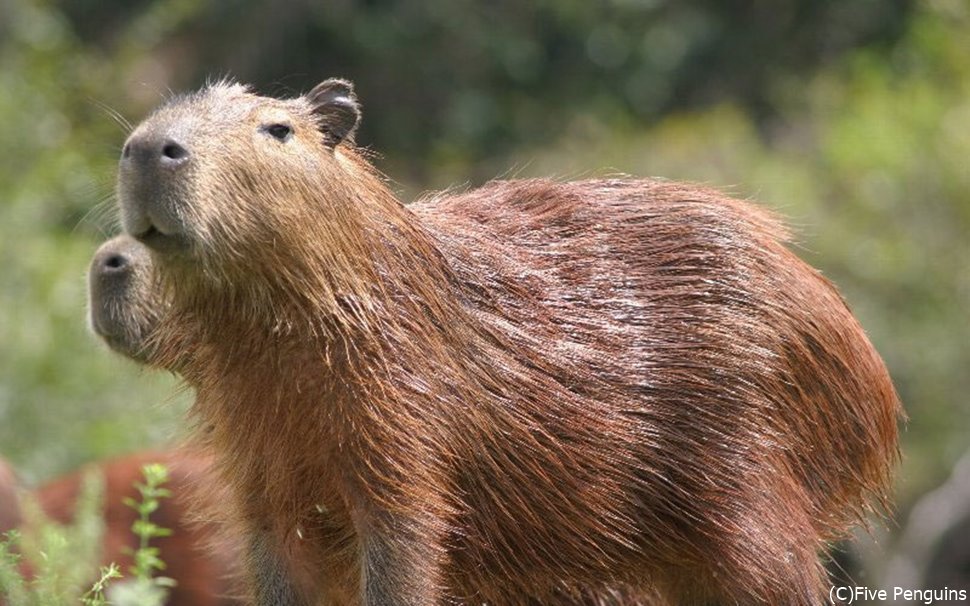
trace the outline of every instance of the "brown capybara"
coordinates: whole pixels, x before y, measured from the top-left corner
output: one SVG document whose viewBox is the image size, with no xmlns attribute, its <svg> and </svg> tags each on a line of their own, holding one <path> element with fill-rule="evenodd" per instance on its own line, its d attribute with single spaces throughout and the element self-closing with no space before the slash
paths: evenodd
<svg viewBox="0 0 970 606">
<path fill-rule="evenodd" d="M 103 540 L 102 561 L 117 563 L 125 576 L 133 563 L 131 553 L 140 546 L 138 538 L 131 530 L 138 513 L 123 502 L 126 497 L 141 500 L 134 483 L 143 482 L 142 467 L 149 463 L 162 463 L 169 469 L 169 482 L 164 485 L 173 494 L 161 500 L 158 509 L 150 515 L 153 522 L 172 531 L 171 536 L 152 539 L 151 545 L 159 548 L 159 556 L 167 566 L 161 574 L 175 580 L 176 584 L 170 591 L 167 603 L 173 606 L 230 606 L 242 603 L 238 580 L 241 557 L 240 549 L 231 543 L 220 543 L 218 550 L 209 544 L 215 539 L 213 524 L 200 522 L 189 505 L 191 493 L 201 490 L 203 495 L 212 496 L 211 487 L 206 486 L 210 472 L 210 462 L 207 458 L 179 451 L 140 453 L 93 464 L 104 479 L 104 514 L 105 532 Z M 33 495 L 47 516 L 61 523 L 68 523 L 74 519 L 76 503 L 82 487 L 86 468 L 54 480 L 38 488 Z"/>
<path fill-rule="evenodd" d="M 530 604 L 626 586 L 669 604 L 816 604 L 824 599 L 825 577 L 818 554 L 876 503 L 884 502 L 897 452 L 898 401 L 883 363 L 833 286 L 786 248 L 787 233 L 769 213 L 711 190 L 661 180 L 614 179 L 564 183 L 542 180 L 495 182 L 465 193 L 433 196 L 405 208 L 351 141 L 361 113 L 349 82 L 328 79 L 305 96 L 286 100 L 259 97 L 240 85 L 221 83 L 168 102 L 132 132 L 121 154 L 118 194 L 124 231 L 148 246 L 168 303 L 149 339 L 152 364 L 177 368 L 198 393 L 194 409 L 201 439 L 217 456 L 221 473 L 234 491 L 234 514 L 249 530 L 252 587 L 257 604 Z"/>
</svg>

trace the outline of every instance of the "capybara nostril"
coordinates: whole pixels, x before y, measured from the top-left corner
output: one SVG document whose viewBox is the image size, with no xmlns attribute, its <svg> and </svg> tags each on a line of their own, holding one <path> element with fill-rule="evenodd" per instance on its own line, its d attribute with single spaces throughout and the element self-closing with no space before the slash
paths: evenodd
<svg viewBox="0 0 970 606">
<path fill-rule="evenodd" d="M 91 278 L 101 284 L 113 283 L 118 280 L 124 280 L 126 275 L 142 271 L 142 267 L 149 263 L 147 250 L 140 244 L 126 236 L 119 236 L 103 244 L 95 254 L 90 267 Z"/>
<path fill-rule="evenodd" d="M 142 363 L 150 363 L 155 350 L 147 338 L 155 328 L 166 305 L 163 291 L 154 287 L 154 268 L 149 250 L 130 236 L 122 235 L 105 242 L 97 251 L 91 261 L 88 278 L 88 316 L 90 328 L 113 350 Z"/>
<path fill-rule="evenodd" d="M 181 145 L 171 140 L 167 140 L 162 149 L 161 162 L 163 165 L 174 166 L 180 165 L 187 161 L 189 157 L 189 153 L 187 149 Z"/>
<path fill-rule="evenodd" d="M 129 259 L 121 253 L 115 253 L 105 258 L 102 264 L 103 270 L 109 272 L 114 272 L 126 269 L 129 264 Z"/>
<path fill-rule="evenodd" d="M 159 165 L 169 168 L 175 168 L 185 163 L 191 157 L 188 149 L 180 143 L 166 136 L 149 133 L 143 133 L 134 136 L 126 142 L 122 150 L 121 160 L 123 164 L 134 163 L 133 168 L 148 169 Z"/>
</svg>

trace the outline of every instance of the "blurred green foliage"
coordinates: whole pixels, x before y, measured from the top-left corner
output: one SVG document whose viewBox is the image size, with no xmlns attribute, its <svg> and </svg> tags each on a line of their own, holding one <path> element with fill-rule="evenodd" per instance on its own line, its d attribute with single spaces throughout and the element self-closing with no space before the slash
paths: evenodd
<svg viewBox="0 0 970 606">
<path fill-rule="evenodd" d="M 536 2 L 337 0 L 323 4 L 284 0 L 0 1 L 0 243 L 0 449 L 32 481 L 88 460 L 156 443 L 175 435 L 188 394 L 173 396 L 175 382 L 163 375 L 141 371 L 99 346 L 84 328 L 85 267 L 97 243 L 114 231 L 113 166 L 129 121 L 135 121 L 166 95 L 229 74 L 272 94 L 296 94 L 329 75 L 354 79 L 365 108 L 359 141 L 386 155 L 378 162 L 406 197 L 428 188 L 478 182 L 495 175 L 555 175 L 569 178 L 614 171 L 700 181 L 759 200 L 788 216 L 799 235 L 800 253 L 838 283 L 889 364 L 911 418 L 905 437 L 901 500 L 904 504 L 940 480 L 970 438 L 970 169 L 970 8 L 963 0 L 777 0 L 773 2 L 694 0 L 540 0 Z"/>
<path fill-rule="evenodd" d="M 153 463 L 142 466 L 143 482 L 135 482 L 140 499 L 125 498 L 125 503 L 139 514 L 130 531 L 139 539 L 138 548 L 130 551 L 135 565 L 123 573 L 113 561 L 106 566 L 96 566 L 102 559 L 102 547 L 105 543 L 106 521 L 103 516 L 105 484 L 103 475 L 98 469 L 89 469 L 84 474 L 71 523 L 62 524 L 49 518 L 38 503 L 28 494 L 21 495 L 25 518 L 22 528 L 0 535 L 0 596 L 8 606 L 61 606 L 72 604 L 87 606 L 160 606 L 165 603 L 169 590 L 176 582 L 172 579 L 155 575 L 167 567 L 160 557 L 160 550 L 151 544 L 152 539 L 171 535 L 171 531 L 154 523 L 150 518 L 159 508 L 160 500 L 172 496 L 168 489 L 161 487 L 169 480 L 168 470 L 164 465 Z"/>
<path fill-rule="evenodd" d="M 96 563 L 100 560 L 102 539 L 104 534 L 104 521 L 100 513 L 104 496 L 104 480 L 98 472 L 92 472 L 85 475 L 78 498 L 75 517 L 72 523 L 61 524 L 47 518 L 37 503 L 30 499 L 24 500 L 25 520 L 23 533 L 15 531 L 0 537 L 0 594 L 10 606 L 55 606 L 84 603 L 100 606 L 104 604 L 100 581 L 92 587 L 97 574 Z M 103 577 L 117 576 L 116 566 L 101 570 Z"/>
<path fill-rule="evenodd" d="M 134 534 L 139 540 L 139 546 L 133 553 L 134 564 L 128 572 L 132 577 L 113 584 L 110 591 L 111 603 L 117 606 L 162 606 L 166 603 L 170 590 L 176 583 L 174 579 L 156 575 L 166 569 L 166 564 L 161 558 L 161 550 L 151 544 L 152 539 L 171 536 L 172 530 L 158 525 L 150 519 L 151 515 L 158 510 L 161 500 L 171 496 L 171 492 L 162 486 L 169 481 L 169 470 L 162 464 L 150 463 L 142 467 L 144 482 L 137 482 L 135 486 L 140 494 L 140 499 L 126 498 L 124 503 L 136 511 L 138 516 L 131 529 Z"/>
</svg>

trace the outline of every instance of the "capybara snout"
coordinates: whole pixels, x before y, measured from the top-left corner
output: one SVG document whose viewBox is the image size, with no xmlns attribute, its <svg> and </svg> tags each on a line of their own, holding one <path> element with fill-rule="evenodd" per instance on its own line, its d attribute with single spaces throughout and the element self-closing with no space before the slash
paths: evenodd
<svg viewBox="0 0 970 606">
<path fill-rule="evenodd" d="M 149 338 L 166 306 L 162 291 L 155 283 L 155 274 L 149 250 L 128 235 L 121 235 L 106 242 L 97 250 L 91 262 L 88 275 L 89 299 L 89 323 L 93 331 L 113 349 L 127 356 L 143 362 L 147 361 L 150 351 Z"/>
</svg>

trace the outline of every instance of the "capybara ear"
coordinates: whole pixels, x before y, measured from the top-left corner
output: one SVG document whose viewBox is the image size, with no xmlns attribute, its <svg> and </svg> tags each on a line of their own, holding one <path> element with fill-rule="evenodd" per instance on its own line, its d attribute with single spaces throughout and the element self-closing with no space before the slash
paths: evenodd
<svg viewBox="0 0 970 606">
<path fill-rule="evenodd" d="M 307 98 L 315 114 L 319 117 L 320 127 L 325 136 L 327 144 L 332 147 L 345 140 L 353 141 L 353 136 L 361 117 L 361 111 L 351 82 L 341 79 L 332 78 L 322 82 L 316 86 L 308 93 Z"/>
</svg>

